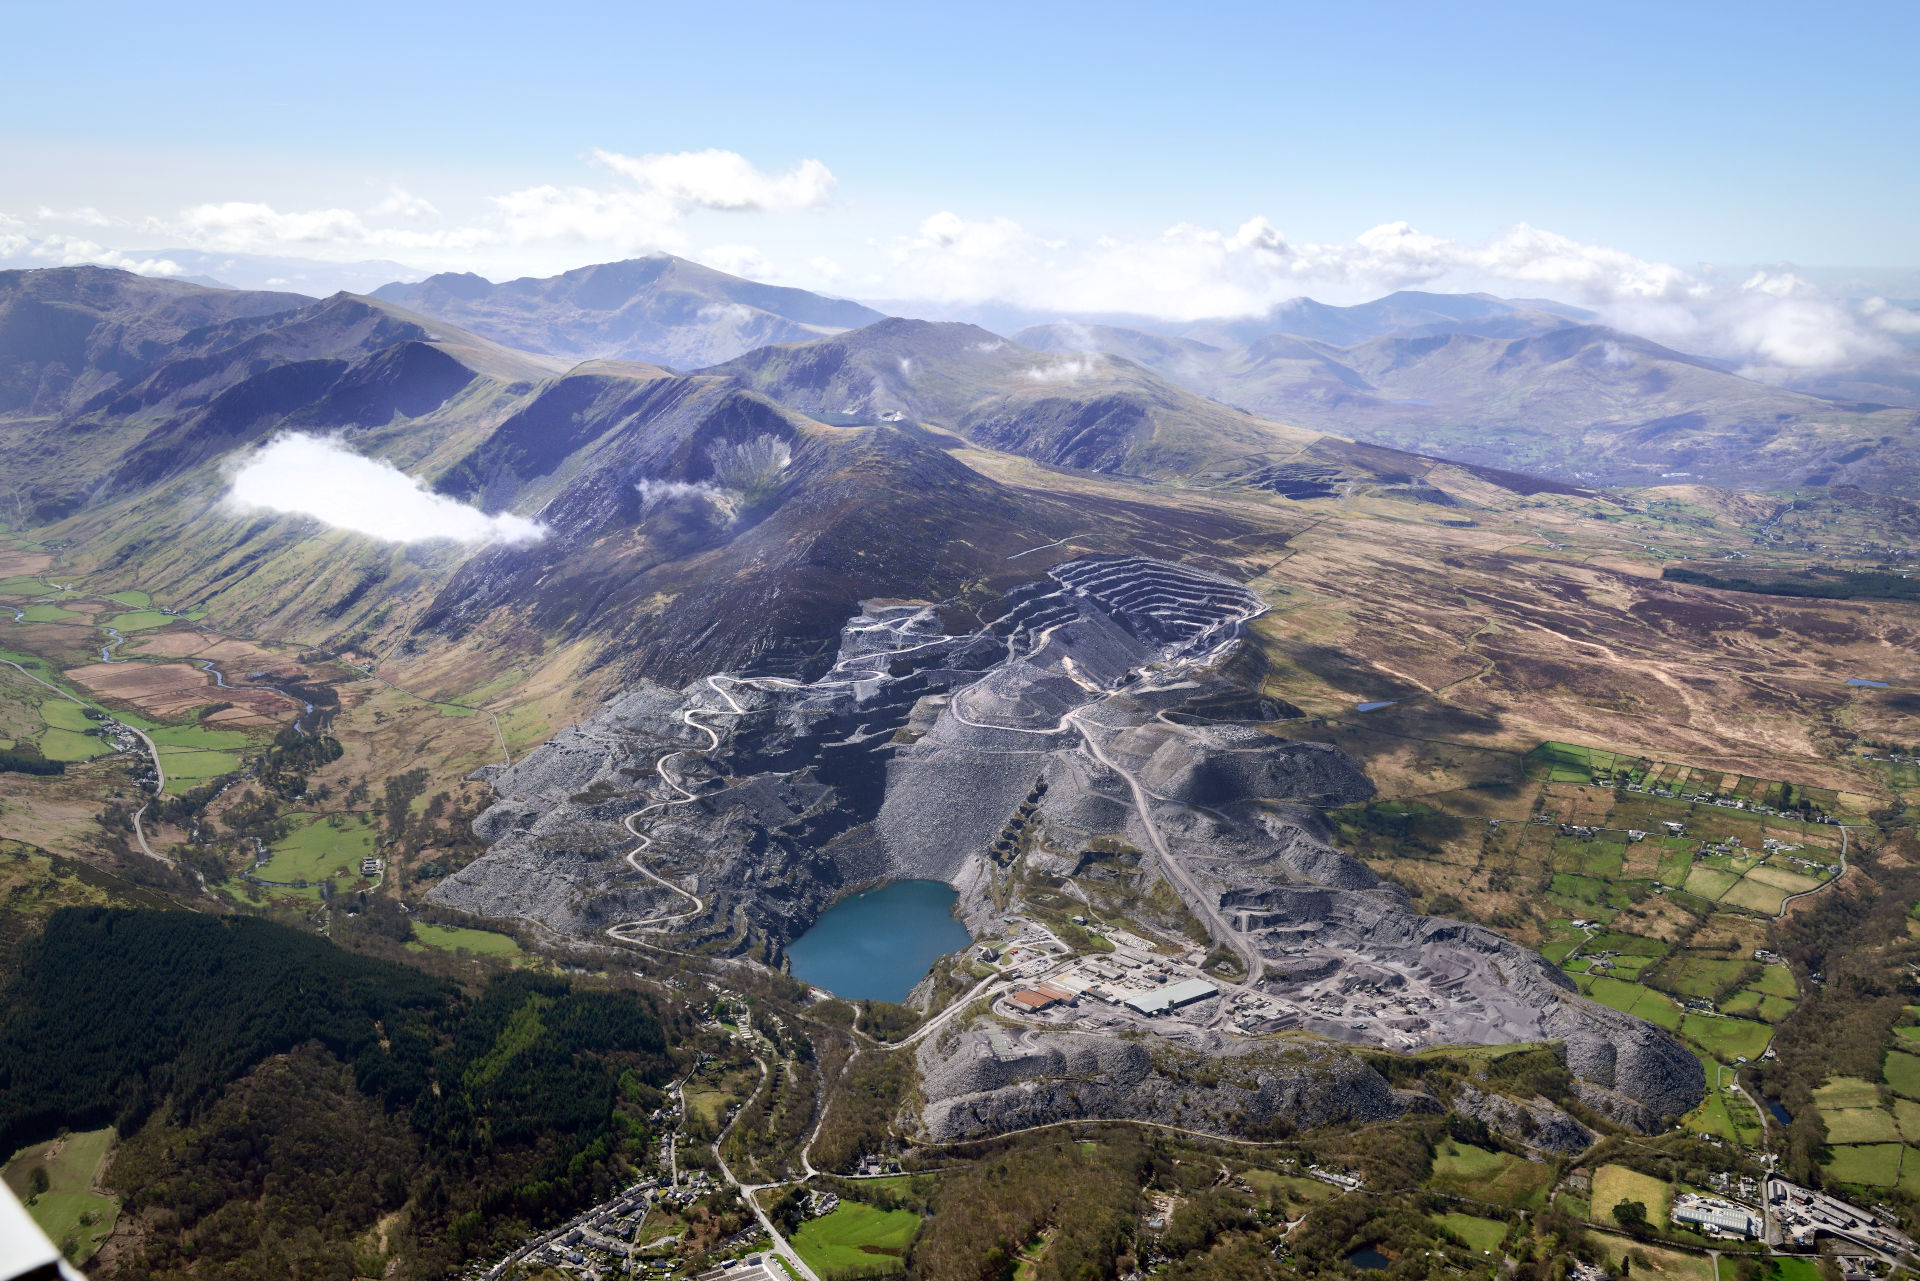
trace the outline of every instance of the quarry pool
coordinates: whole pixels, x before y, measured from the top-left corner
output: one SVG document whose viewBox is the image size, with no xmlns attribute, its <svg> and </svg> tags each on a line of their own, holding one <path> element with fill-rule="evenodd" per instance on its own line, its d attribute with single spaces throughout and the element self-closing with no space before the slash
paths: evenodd
<svg viewBox="0 0 1920 1281">
<path fill-rule="evenodd" d="M 842 900 L 828 909 L 810 930 L 787 946 L 793 976 L 842 998 L 901 1002 L 938 956 L 966 948 L 972 941 L 967 931 L 950 912 L 958 897 L 954 889 L 936 880 L 898 881 Z"/>
</svg>

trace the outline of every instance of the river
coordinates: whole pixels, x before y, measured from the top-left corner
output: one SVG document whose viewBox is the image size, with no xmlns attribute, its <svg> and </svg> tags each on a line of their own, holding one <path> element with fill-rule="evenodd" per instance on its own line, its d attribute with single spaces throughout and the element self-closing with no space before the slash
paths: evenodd
<svg viewBox="0 0 1920 1281">
<path fill-rule="evenodd" d="M 828 909 L 810 930 L 787 946 L 793 976 L 842 998 L 900 1002 L 939 956 L 966 948 L 972 941 L 964 926 L 951 914 L 958 894 L 943 882 L 906 879 L 845 898 Z"/>
</svg>

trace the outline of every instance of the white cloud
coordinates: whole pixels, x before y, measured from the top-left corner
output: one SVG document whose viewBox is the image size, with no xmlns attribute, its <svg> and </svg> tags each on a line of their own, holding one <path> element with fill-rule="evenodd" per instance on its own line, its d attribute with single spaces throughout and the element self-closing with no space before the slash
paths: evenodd
<svg viewBox="0 0 1920 1281">
<path fill-rule="evenodd" d="M 720 271 L 752 279 L 763 279 L 774 273 L 773 266 L 762 252 L 749 244 L 721 244 L 713 247 L 700 255 L 700 261 Z"/>
<path fill-rule="evenodd" d="M 1356 302 L 1405 288 L 1547 297 L 1596 309 L 1603 321 L 1678 347 L 1746 362 L 1748 374 L 1780 380 L 1805 371 L 1853 366 L 1891 353 L 1890 335 L 1920 333 L 1920 314 L 1876 300 L 1856 306 L 1830 297 L 1789 272 L 1758 272 L 1738 285 L 1519 223 L 1484 243 L 1472 244 L 1424 233 L 1404 221 L 1381 224 L 1344 243 L 1295 243 L 1268 220 L 1255 217 L 1228 231 L 1182 222 L 1148 239 L 1099 238 L 1081 245 L 1046 239 L 1003 217 L 971 221 L 943 211 L 885 247 L 889 273 L 869 283 L 889 296 L 953 303 L 1003 302 L 1043 311 L 1146 314 L 1176 320 L 1262 314 L 1285 300 L 1307 294 L 1325 301 Z"/>
<path fill-rule="evenodd" d="M 1030 368 L 1025 371 L 1025 376 L 1033 381 L 1045 383 L 1070 383 L 1092 375 L 1102 362 L 1100 357 L 1090 355 L 1084 357 L 1072 358 Z"/>
<path fill-rule="evenodd" d="M 388 195 L 369 210 L 374 216 L 399 216 L 414 218 L 437 216 L 440 211 L 429 201 L 397 186 L 391 188 Z"/>
<path fill-rule="evenodd" d="M 896 294 L 953 302 L 1003 301 L 1033 307 L 1083 311 L 1134 312 L 1179 319 L 1260 313 L 1293 296 L 1330 287 L 1359 296 L 1417 287 L 1465 287 L 1482 280 L 1544 288 L 1593 305 L 1627 299 L 1683 300 L 1700 295 L 1702 283 L 1678 269 L 1518 223 L 1485 245 L 1471 245 L 1421 232 L 1405 222 L 1381 224 L 1344 243 L 1293 243 L 1270 221 L 1255 216 L 1230 231 L 1178 223 L 1155 237 L 1129 240 L 1103 237 L 1081 246 L 1040 237 L 1007 218 L 971 221 L 946 211 L 925 219 L 914 236 L 897 238 L 887 250 L 895 278 L 887 284 Z"/>
<path fill-rule="evenodd" d="M 510 241 L 521 244 L 562 241 L 598 243 L 623 252 L 663 248 L 684 250 L 688 244 L 682 223 L 696 209 L 736 212 L 787 212 L 824 207 L 836 186 L 834 176 L 818 160 L 806 160 L 783 174 L 764 173 L 737 153 L 717 150 L 632 157 L 595 149 L 592 161 L 627 181 L 627 185 L 611 187 L 541 185 L 492 198 Z M 738 261 L 765 272 L 765 261 L 748 246 L 722 246 L 713 251 L 723 257 L 733 250 Z"/>
<path fill-rule="evenodd" d="M 1631 369 L 1636 363 L 1634 356 L 1615 342 L 1609 341 L 1602 344 L 1602 363 L 1611 369 Z"/>
<path fill-rule="evenodd" d="M 747 305 L 735 302 L 713 302 L 702 306 L 697 313 L 700 319 L 710 324 L 724 323 L 738 326 L 752 321 L 758 313 Z"/>
<path fill-rule="evenodd" d="M 1874 326 L 1887 332 L 1904 335 L 1920 334 L 1920 312 L 1891 303 L 1885 299 L 1877 296 L 1862 301 L 1859 309 L 1863 317 Z"/>
<path fill-rule="evenodd" d="M 544 525 L 510 513 L 491 515 L 430 490 L 389 463 L 358 454 L 335 439 L 291 433 L 277 438 L 245 460 L 233 473 L 225 502 L 235 511 L 299 514 L 386 542 L 454 541 L 471 544 L 535 542 L 546 534 Z"/>
<path fill-rule="evenodd" d="M 782 174 L 764 173 L 738 153 L 718 149 L 634 157 L 597 149 L 592 153 L 596 162 L 633 182 L 638 189 L 656 194 L 680 207 L 738 211 L 817 209 L 830 202 L 838 181 L 822 162 L 809 158 Z"/>
<path fill-rule="evenodd" d="M 0 260 L 47 266 L 72 266 L 86 264 L 117 268 L 145 275 L 167 277 L 185 274 L 180 264 L 162 257 L 137 256 L 109 248 L 86 238 L 57 233 L 33 234 L 21 231 L 9 231 L 8 227 L 25 227 L 24 223 L 12 218 L 0 218 Z"/>
</svg>

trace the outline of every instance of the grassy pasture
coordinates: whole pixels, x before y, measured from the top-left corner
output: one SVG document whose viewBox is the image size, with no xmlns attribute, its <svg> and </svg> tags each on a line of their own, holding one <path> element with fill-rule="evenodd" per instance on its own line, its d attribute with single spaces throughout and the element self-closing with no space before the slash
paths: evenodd
<svg viewBox="0 0 1920 1281">
<path fill-rule="evenodd" d="M 1920 1057 L 1900 1052 L 1889 1052 L 1883 1061 L 1883 1080 L 1897 1093 L 1906 1097 L 1920 1099 Z"/>
<path fill-rule="evenodd" d="M 158 754 L 170 787 L 175 782 L 192 783 L 234 772 L 241 768 L 241 759 L 232 753 L 183 747 L 159 746 Z"/>
<path fill-rule="evenodd" d="M 1688 1013 L 1682 1017 L 1679 1030 L 1685 1036 L 1694 1041 L 1724 1062 L 1731 1063 L 1739 1057 L 1755 1060 L 1771 1040 L 1772 1030 L 1767 1025 L 1747 1020 Z"/>
<path fill-rule="evenodd" d="M 153 610 L 135 610 L 118 614 L 110 619 L 108 625 L 124 633 L 133 632 L 158 628 L 177 621 L 174 616 Z"/>
<path fill-rule="evenodd" d="M 105 740 L 62 728 L 49 728 L 40 735 L 39 744 L 42 754 L 50 760 L 69 762 L 85 761 L 110 753 L 113 749 Z"/>
<path fill-rule="evenodd" d="M 316 882 L 339 876 L 359 878 L 358 862 L 374 852 L 376 834 L 372 824 L 360 815 L 300 815 L 301 822 L 285 837 L 270 847 L 270 859 L 259 872 L 267 880 Z"/>
<path fill-rule="evenodd" d="M 1901 1136 L 1893 1116 L 1879 1108 L 1847 1108 L 1821 1113 L 1827 1127 L 1828 1141 L 1833 1144 L 1863 1144 L 1899 1142 Z"/>
<path fill-rule="evenodd" d="M 99 723 L 87 716 L 83 707 L 64 698 L 51 698 L 42 702 L 39 707 L 41 718 L 51 727 L 82 733 L 98 727 Z"/>
<path fill-rule="evenodd" d="M 1552 1173 L 1548 1168 L 1507 1153 L 1492 1151 L 1446 1139 L 1435 1151 L 1430 1182 L 1438 1189 L 1472 1197 L 1478 1200 L 1521 1208 L 1538 1204 L 1544 1197 Z"/>
<path fill-rule="evenodd" d="M 34 1199 L 27 1211 L 39 1226 L 73 1263 L 84 1263 L 112 1231 L 119 1209 L 119 1200 L 94 1191 L 115 1138 L 111 1128 L 72 1134 L 24 1149 L 8 1162 L 3 1178 L 20 1200 L 27 1200 L 28 1182 L 36 1168 L 46 1169 L 49 1188 Z"/>
<path fill-rule="evenodd" d="M 1595 1221 L 1610 1226 L 1619 1226 L 1613 1215 L 1613 1207 L 1624 1201 L 1638 1201 L 1645 1206 L 1649 1220 L 1657 1225 L 1667 1223 L 1670 1205 L 1670 1188 L 1666 1182 L 1619 1165 L 1608 1164 L 1595 1171 L 1592 1182 L 1592 1213 Z"/>
<path fill-rule="evenodd" d="M 817 1273 L 826 1274 L 843 1269 L 870 1268 L 893 1262 L 904 1268 L 904 1254 L 921 1224 L 918 1216 L 907 1210 L 882 1210 L 863 1203 L 843 1200 L 831 1213 L 804 1223 L 791 1241 L 805 1263 Z"/>
<path fill-rule="evenodd" d="M 1776 1024 L 1784 1020 L 1794 1010 L 1795 1002 L 1778 996 L 1764 996 L 1750 988 L 1735 994 L 1718 1007 L 1725 1013 L 1737 1015 L 1750 1015 L 1770 1024 Z"/>
<path fill-rule="evenodd" d="M 1508 1226 L 1505 1222 L 1461 1213 L 1445 1213 L 1433 1217 L 1436 1223 L 1475 1250 L 1488 1253 L 1499 1247 L 1507 1234 Z"/>
<path fill-rule="evenodd" d="M 1829 1178 L 1842 1182 L 1879 1187 L 1893 1186 L 1899 1179 L 1904 1148 L 1896 1142 L 1860 1145 L 1836 1145 L 1831 1148 L 1831 1157 L 1822 1167 Z"/>
<path fill-rule="evenodd" d="M 428 947 L 451 951 L 465 951 L 476 955 L 512 959 L 523 955 L 523 950 L 512 937 L 488 931 L 415 922 L 412 926 L 414 938 L 407 946 L 417 951 Z"/>
<path fill-rule="evenodd" d="M 139 590 L 127 590 L 109 594 L 106 599 L 134 609 L 149 609 L 153 603 L 149 594 Z"/>
<path fill-rule="evenodd" d="M 1823 1114 L 1846 1108 L 1870 1108 L 1879 1106 L 1878 1087 L 1872 1082 L 1857 1077 L 1836 1077 L 1829 1080 L 1812 1092 L 1813 1101 Z"/>
<path fill-rule="evenodd" d="M 1712 1258 L 1702 1255 L 1694 1255 L 1612 1237 L 1601 1239 L 1601 1247 L 1610 1263 L 1613 1276 L 1622 1275 L 1621 1259 L 1631 1253 L 1633 1259 L 1631 1275 L 1636 1278 L 1655 1278 L 1659 1281 L 1716 1281 Z"/>
</svg>

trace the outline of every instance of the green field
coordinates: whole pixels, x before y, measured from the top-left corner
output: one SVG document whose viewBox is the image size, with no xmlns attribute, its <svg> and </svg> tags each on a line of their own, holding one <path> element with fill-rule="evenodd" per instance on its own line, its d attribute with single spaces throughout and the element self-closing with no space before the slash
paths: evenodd
<svg viewBox="0 0 1920 1281">
<path fill-rule="evenodd" d="M 27 596 L 36 596 L 48 594 L 53 589 L 38 578 L 23 576 L 14 576 L 0 580 L 0 595 Z"/>
<path fill-rule="evenodd" d="M 920 1225 L 920 1217 L 907 1210 L 885 1211 L 857 1202 L 843 1200 L 833 1212 L 805 1223 L 792 1238 L 792 1244 L 805 1263 L 817 1273 L 824 1274 L 843 1269 L 870 1268 L 896 1262 L 904 1270 L 904 1254 Z"/>
<path fill-rule="evenodd" d="M 1600 1003 L 1671 1030 L 1678 1029 L 1681 1018 L 1681 1009 L 1665 994 L 1633 982 L 1606 976 L 1594 976 L 1584 988 L 1588 996 Z"/>
<path fill-rule="evenodd" d="M 1684 1121 L 1687 1128 L 1698 1133 L 1714 1134 L 1730 1141 L 1736 1141 L 1740 1137 L 1728 1108 L 1725 1094 L 1718 1091 L 1709 1091 L 1699 1108 Z"/>
<path fill-rule="evenodd" d="M 294 815 L 298 824 L 288 835 L 270 847 L 270 858 L 258 874 L 270 881 L 322 881 L 339 875 L 359 879 L 359 862 L 374 853 L 376 832 L 372 824 L 360 815 Z"/>
<path fill-rule="evenodd" d="M 1813 1101 L 1823 1114 L 1845 1108 L 1870 1108 L 1879 1106 L 1879 1092 L 1876 1084 L 1861 1077 L 1833 1077 L 1811 1092 Z"/>
<path fill-rule="evenodd" d="M 51 727 L 78 732 L 84 732 L 98 727 L 99 723 L 87 716 L 86 711 L 81 705 L 66 699 L 56 697 L 43 701 L 39 708 L 42 719 Z"/>
<path fill-rule="evenodd" d="M 1897 1093 L 1907 1097 L 1920 1099 L 1920 1057 L 1898 1052 L 1888 1052 L 1883 1063 L 1883 1079 Z"/>
<path fill-rule="evenodd" d="M 1831 1148 L 1831 1159 L 1822 1167 L 1828 1177 L 1838 1181 L 1880 1187 L 1891 1186 L 1898 1181 L 1904 1148 L 1896 1142 L 1852 1146 L 1836 1145 Z"/>
<path fill-rule="evenodd" d="M 1772 1036 L 1772 1029 L 1764 1023 L 1690 1013 L 1682 1016 L 1679 1031 L 1729 1065 L 1741 1056 L 1752 1061 L 1765 1049 Z"/>
<path fill-rule="evenodd" d="M 150 610 L 137 610 L 116 615 L 108 622 L 110 626 L 124 633 L 157 628 L 176 621 L 172 615 Z"/>
<path fill-rule="evenodd" d="M 1505 1222 L 1459 1213 L 1445 1213 L 1434 1217 L 1435 1222 L 1475 1250 L 1488 1254 L 1499 1246 L 1507 1234 L 1508 1226 Z"/>
<path fill-rule="evenodd" d="M 178 726 L 155 729 L 148 734 L 158 746 L 215 751 L 230 751 L 243 749 L 249 745 L 250 737 L 244 731 L 207 729 L 195 726 Z"/>
<path fill-rule="evenodd" d="M 1537 1204 L 1543 1197 L 1552 1174 L 1550 1169 L 1507 1153 L 1492 1151 L 1446 1139 L 1435 1150 L 1430 1180 L 1436 1188 L 1490 1203 L 1523 1207 Z"/>
<path fill-rule="evenodd" d="M 109 594 L 106 599 L 122 605 L 137 609 L 146 609 L 151 607 L 153 602 L 148 593 L 137 590 L 127 590 Z"/>
<path fill-rule="evenodd" d="M 1663 986 L 1683 995 L 1702 998 L 1710 998 L 1721 989 L 1737 979 L 1746 966 L 1747 962 L 1683 954 L 1663 968 Z"/>
<path fill-rule="evenodd" d="M 50 760 L 68 762 L 84 761 L 110 753 L 113 749 L 105 740 L 66 729 L 50 728 L 41 733 L 38 741 L 42 754 Z"/>
<path fill-rule="evenodd" d="M 22 612 L 25 622 L 41 623 L 64 622 L 81 618 L 81 614 L 63 609 L 54 604 L 42 602 L 27 606 Z"/>
<path fill-rule="evenodd" d="M 1761 1262 L 1760 1281 L 1824 1281 L 1817 1260 L 1803 1258 L 1777 1257 Z M 1740 1266 L 1746 1260 L 1724 1255 L 1720 1260 L 1720 1281 L 1738 1281 Z"/>
<path fill-rule="evenodd" d="M 1594 1173 L 1592 1184 L 1592 1215 L 1595 1221 L 1618 1227 L 1612 1213 L 1614 1206 L 1624 1201 L 1638 1201 L 1645 1206 L 1649 1220 L 1656 1225 L 1663 1225 L 1668 1221 L 1670 1202 L 1670 1188 L 1666 1182 L 1637 1172 L 1622 1165 L 1604 1165 Z"/>
<path fill-rule="evenodd" d="M 73 1263 L 83 1263 L 112 1231 L 119 1209 L 119 1200 L 93 1191 L 115 1138 L 111 1128 L 78 1133 L 25 1149 L 8 1162 L 3 1175 L 7 1184 L 24 1202 L 34 1167 L 43 1167 L 47 1173 L 50 1186 L 29 1205 L 30 1216 Z"/>
<path fill-rule="evenodd" d="M 164 773 L 169 781 L 198 781 L 221 776 L 239 770 L 242 763 L 239 757 L 229 752 L 205 750 L 193 748 L 160 746 L 158 752 Z"/>
<path fill-rule="evenodd" d="M 1861 1144 L 1899 1142 L 1901 1135 L 1892 1114 L 1877 1108 L 1853 1108 L 1821 1113 L 1827 1127 L 1828 1141 L 1833 1144 Z"/>
<path fill-rule="evenodd" d="M 1735 994 L 1719 1006 L 1723 1012 L 1736 1015 L 1750 1015 L 1770 1024 L 1777 1024 L 1790 1015 L 1795 1007 L 1795 1002 L 1786 998 L 1775 996 L 1763 996 L 1749 989 Z"/>
<path fill-rule="evenodd" d="M 479 955 L 512 959 L 523 954 L 523 950 L 514 939 L 506 935 L 475 929 L 442 926 L 416 921 L 412 926 L 414 940 L 407 945 L 412 948 L 429 947 L 451 951 L 464 951 Z"/>
</svg>

